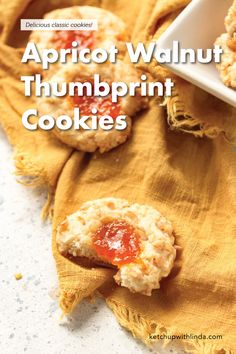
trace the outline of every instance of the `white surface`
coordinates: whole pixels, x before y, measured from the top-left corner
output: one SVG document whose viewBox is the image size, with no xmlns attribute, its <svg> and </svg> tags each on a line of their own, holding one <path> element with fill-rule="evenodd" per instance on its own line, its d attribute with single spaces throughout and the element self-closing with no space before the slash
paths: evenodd
<svg viewBox="0 0 236 354">
<path fill-rule="evenodd" d="M 53 295 L 57 286 L 57 280 L 54 262 L 51 251 L 51 234 L 50 225 L 41 223 L 39 215 L 46 198 L 45 191 L 28 188 L 16 182 L 16 178 L 12 173 L 14 169 L 12 158 L 12 150 L 0 128 L 0 242 L 1 246 L 0 259 L 0 354 L 7 354 L 91 354 L 104 353 L 123 354 L 170 353 L 170 350 L 164 350 L 156 349 L 152 351 L 143 346 L 141 342 L 135 340 L 127 331 L 120 327 L 112 313 L 101 299 L 93 304 L 82 302 L 68 323 L 63 325 L 59 325 L 59 316 L 57 299 Z M 17 282 L 14 276 L 18 272 L 22 272 L 23 278 Z"/>
<path fill-rule="evenodd" d="M 181 48 L 204 49 L 213 48 L 215 40 L 221 33 L 226 32 L 224 25 L 224 20 L 229 8 L 232 4 L 232 0 L 193 0 L 164 33 L 157 42 L 157 48 L 167 49 L 171 49 L 173 45 L 173 41 L 179 41 Z M 226 87 L 221 80 L 215 63 L 213 62 L 208 64 L 194 63 L 165 64 L 164 65 L 181 77 L 189 81 L 205 90 L 228 103 L 236 107 L 236 90 Z"/>
</svg>

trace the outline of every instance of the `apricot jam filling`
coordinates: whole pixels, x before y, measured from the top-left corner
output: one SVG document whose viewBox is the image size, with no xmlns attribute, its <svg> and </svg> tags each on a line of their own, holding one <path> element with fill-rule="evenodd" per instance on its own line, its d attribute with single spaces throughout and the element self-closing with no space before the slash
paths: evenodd
<svg viewBox="0 0 236 354">
<path fill-rule="evenodd" d="M 108 115 L 114 119 L 118 118 L 117 117 L 120 113 L 120 106 L 119 102 L 115 103 L 112 102 L 111 94 L 105 97 L 95 97 L 93 94 L 94 89 L 93 85 L 91 81 L 92 86 L 92 96 L 88 96 L 86 95 L 87 91 L 85 87 L 83 96 L 79 96 L 75 95 L 74 97 L 71 97 L 74 107 L 78 107 L 80 110 L 80 115 L 83 116 L 91 116 L 91 109 L 96 108 L 98 113 L 96 114 L 99 116 L 103 116 Z M 74 81 L 78 81 L 82 82 L 80 80 L 76 80 Z"/>
<path fill-rule="evenodd" d="M 87 48 L 89 49 L 93 49 L 95 40 L 93 31 L 78 31 L 80 30 L 70 31 L 63 30 L 59 31 L 56 31 L 52 40 L 54 43 L 56 47 L 56 49 L 71 49 L 72 47 L 72 42 L 75 41 L 79 42 L 79 46 L 78 48 L 79 50 Z"/>
<path fill-rule="evenodd" d="M 117 219 L 110 222 L 106 223 L 99 227 L 93 236 L 93 243 L 98 256 L 111 264 L 119 266 L 125 264 L 131 263 L 136 259 L 140 252 L 140 238 L 135 228 L 124 220 Z"/>
</svg>

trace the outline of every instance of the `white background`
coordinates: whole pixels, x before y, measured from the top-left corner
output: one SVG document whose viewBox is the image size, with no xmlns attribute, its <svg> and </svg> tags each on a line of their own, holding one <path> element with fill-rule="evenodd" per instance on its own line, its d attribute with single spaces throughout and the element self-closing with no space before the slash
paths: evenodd
<svg viewBox="0 0 236 354">
<path fill-rule="evenodd" d="M 170 353 L 171 349 L 158 349 L 152 350 L 148 349 L 139 341 L 134 339 L 129 332 L 120 327 L 112 313 L 101 299 L 93 304 L 82 302 L 70 320 L 63 324 L 59 323 L 60 314 L 56 295 L 57 289 L 57 280 L 54 261 L 51 250 L 51 229 L 49 223 L 43 223 L 40 219 L 40 211 L 46 199 L 46 191 L 26 187 L 16 182 L 16 178 L 13 174 L 14 166 L 12 159 L 12 149 L 8 143 L 2 130 L 0 130 L 0 275 L 0 354 L 85 354 L 123 354 Z M 23 274 L 23 278 L 17 282 L 14 275 L 19 272 Z"/>
</svg>

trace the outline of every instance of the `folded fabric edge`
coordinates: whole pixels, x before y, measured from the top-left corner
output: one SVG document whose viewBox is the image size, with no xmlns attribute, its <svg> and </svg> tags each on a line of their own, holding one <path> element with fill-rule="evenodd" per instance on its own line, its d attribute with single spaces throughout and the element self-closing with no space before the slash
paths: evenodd
<svg viewBox="0 0 236 354">
<path fill-rule="evenodd" d="M 217 138 L 221 133 L 228 144 L 236 145 L 236 138 L 233 136 L 232 138 L 226 131 L 221 128 L 207 123 L 199 120 L 184 110 L 184 104 L 181 100 L 177 92 L 176 91 L 172 97 L 165 97 L 161 105 L 166 109 L 167 115 L 167 122 L 171 130 L 175 130 L 181 132 L 194 135 L 195 137 L 199 137 L 201 138 L 206 137 L 212 139 Z"/>
<path fill-rule="evenodd" d="M 176 335 L 176 331 L 174 327 L 169 327 L 167 328 L 164 324 L 158 323 L 152 320 L 149 320 L 138 314 L 131 309 L 126 307 L 112 299 L 108 298 L 107 297 L 106 302 L 108 306 L 112 310 L 114 314 L 121 326 L 127 329 L 131 332 L 134 337 L 139 339 L 146 345 L 151 348 L 160 340 L 158 339 L 151 339 L 154 337 L 159 335 L 163 335 L 163 333 L 168 333 L 168 336 L 172 336 Z M 185 339 L 180 339 L 180 342 L 184 349 L 193 354 L 232 354 L 234 351 L 226 346 L 220 348 L 216 346 L 203 341 L 199 343 L 199 342 L 191 340 Z M 171 343 L 171 339 L 166 339 L 162 342 L 164 347 L 170 343 Z M 149 338 L 151 334 L 152 338 Z"/>
<path fill-rule="evenodd" d="M 62 310 L 62 316 L 66 316 L 71 314 L 78 305 L 79 305 L 81 301 L 85 299 L 91 301 L 98 297 L 103 298 L 105 297 L 103 296 L 99 290 L 100 289 L 106 284 L 106 280 L 105 277 L 107 277 L 109 282 L 111 278 L 112 280 L 112 274 L 106 274 L 101 272 L 100 275 L 97 276 L 95 280 L 93 289 L 87 289 L 87 291 L 79 291 L 79 287 L 71 289 L 67 287 L 63 286 L 63 282 L 59 279 L 59 287 L 60 291 L 59 302 L 60 309 Z"/>
<path fill-rule="evenodd" d="M 159 105 L 166 109 L 167 116 L 166 119 L 170 129 L 179 132 L 190 134 L 200 138 L 206 137 L 212 139 L 217 138 L 221 134 L 223 135 L 227 142 L 232 144 L 236 144 L 236 140 L 229 137 L 227 133 L 219 127 L 199 120 L 191 115 L 191 113 L 186 111 L 184 102 L 182 100 L 178 92 L 178 84 L 177 87 L 173 89 L 173 93 L 171 97 L 165 97 L 160 101 Z M 164 82 L 165 78 L 169 77 L 175 80 L 176 76 L 158 64 L 158 63 L 154 61 L 149 65 L 145 64 L 141 62 L 136 67 L 141 70 L 150 74 L 152 78 L 161 82 Z"/>
<path fill-rule="evenodd" d="M 86 297 L 81 297 L 78 291 L 69 291 L 61 290 L 59 300 L 59 304 L 62 311 L 63 316 L 71 314 L 75 308 L 82 300 L 88 298 Z M 92 299 L 94 298 L 94 294 L 90 294 L 89 298 Z"/>
<path fill-rule="evenodd" d="M 219 136 L 220 133 L 225 133 L 218 127 L 202 122 L 197 119 L 193 117 L 185 111 L 184 107 L 184 103 L 181 101 L 179 96 L 176 91 L 172 97 L 166 97 L 161 105 L 166 108 L 167 114 L 167 120 L 168 124 L 172 130 L 177 130 L 186 133 L 194 135 L 196 137 L 203 137 L 205 136 L 209 138 L 215 138 Z M 227 136 L 224 134 L 224 135 L 227 140 Z"/>
<path fill-rule="evenodd" d="M 46 186 L 47 190 L 47 199 L 42 209 L 41 214 L 41 218 L 45 221 L 48 217 L 51 221 L 53 214 L 53 210 L 54 192 L 53 188 L 49 184 L 47 180 L 46 176 L 42 168 L 40 169 L 32 163 L 32 160 L 28 154 L 21 152 L 16 147 L 13 157 L 15 165 L 15 169 L 14 174 L 21 178 L 17 178 L 17 182 L 25 186 L 32 187 L 37 187 Z"/>
</svg>

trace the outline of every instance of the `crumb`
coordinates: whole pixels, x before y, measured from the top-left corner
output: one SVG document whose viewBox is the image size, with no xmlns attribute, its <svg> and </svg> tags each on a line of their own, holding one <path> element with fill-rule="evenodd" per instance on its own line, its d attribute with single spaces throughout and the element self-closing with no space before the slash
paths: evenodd
<svg viewBox="0 0 236 354">
<path fill-rule="evenodd" d="M 15 275 L 15 279 L 18 280 L 22 279 L 22 277 L 23 277 L 21 273 L 16 273 Z"/>
</svg>

